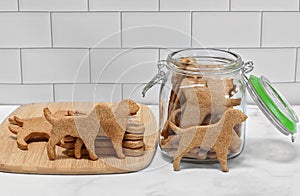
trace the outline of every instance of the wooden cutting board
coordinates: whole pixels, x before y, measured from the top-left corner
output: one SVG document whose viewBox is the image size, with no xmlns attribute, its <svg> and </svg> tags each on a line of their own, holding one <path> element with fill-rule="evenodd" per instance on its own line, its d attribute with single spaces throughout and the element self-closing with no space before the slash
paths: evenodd
<svg viewBox="0 0 300 196">
<path fill-rule="evenodd" d="M 58 146 L 56 147 L 57 159 L 53 161 L 48 160 L 46 146 L 47 142 L 36 142 L 30 143 L 27 150 L 20 150 L 17 146 L 15 135 L 8 130 L 8 118 L 15 115 L 21 118 L 28 118 L 42 116 L 43 114 L 43 108 L 48 107 L 51 111 L 66 110 L 76 110 L 88 113 L 96 103 L 74 103 L 68 102 L 70 103 L 39 103 L 24 105 L 19 107 L 0 125 L 0 171 L 18 173 L 51 174 L 94 174 L 117 173 L 123 173 L 141 170 L 149 165 L 153 157 L 157 147 L 158 133 L 157 127 L 154 115 L 148 107 L 140 104 L 140 109 L 137 115 L 140 120 L 144 123 L 145 127 L 144 141 L 145 145 L 145 155 L 138 157 L 132 157 L 128 156 L 124 159 L 119 159 L 115 156 L 111 155 L 102 156 L 96 161 L 92 161 L 86 158 L 78 159 L 66 156 L 62 152 L 64 149 Z"/>
</svg>

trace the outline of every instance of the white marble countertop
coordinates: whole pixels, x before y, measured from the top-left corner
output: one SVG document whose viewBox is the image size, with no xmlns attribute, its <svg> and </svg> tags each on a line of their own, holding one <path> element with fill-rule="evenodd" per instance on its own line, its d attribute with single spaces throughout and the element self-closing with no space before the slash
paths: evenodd
<svg viewBox="0 0 300 196">
<path fill-rule="evenodd" d="M 188 163 L 182 163 L 180 172 L 174 172 L 172 166 L 171 161 L 163 157 L 159 149 L 157 151 L 153 160 L 148 168 L 138 172 L 126 174 L 102 175 L 36 175 L 4 173 L 0 172 L 0 196 L 13 195 L 29 195 L 33 196 L 38 195 L 61 195 L 65 196 L 88 195 L 123 195 L 138 196 L 147 195 L 151 196 L 174 195 L 195 195 L 199 196 L 204 195 L 286 195 L 300 195 L 300 138 L 296 138 L 296 142 L 292 143 L 290 138 L 283 135 L 271 124 L 255 106 L 248 106 L 248 114 L 246 138 L 246 145 L 242 154 L 238 157 L 229 161 L 229 167 L 230 171 L 226 173 L 221 172 L 219 164 L 208 165 L 204 165 Z M 14 110 L 17 106 L 0 106 L 0 121 L 6 118 L 10 112 Z M 295 110 L 299 115 L 300 111 L 300 106 L 294 106 Z M 153 111 L 157 116 L 157 108 L 153 107 Z"/>
</svg>

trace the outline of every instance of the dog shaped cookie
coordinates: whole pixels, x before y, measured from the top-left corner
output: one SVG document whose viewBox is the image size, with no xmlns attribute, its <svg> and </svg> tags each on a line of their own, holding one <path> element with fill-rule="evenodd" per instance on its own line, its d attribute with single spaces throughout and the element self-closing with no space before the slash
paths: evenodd
<svg viewBox="0 0 300 196">
<path fill-rule="evenodd" d="M 37 141 L 35 142 L 44 141 L 48 141 L 49 137 L 50 137 L 51 125 L 45 118 L 44 116 L 38 117 L 26 118 L 22 119 L 17 116 L 13 116 L 8 119 L 9 121 L 8 129 L 13 133 L 16 134 L 17 144 L 20 150 L 27 150 L 28 148 L 28 143 L 31 141 Z M 53 115 L 57 117 L 77 115 L 77 112 L 60 110 L 62 111 L 58 111 Z"/>
<path fill-rule="evenodd" d="M 217 158 L 221 165 L 222 171 L 226 172 L 229 171 L 227 165 L 227 157 L 229 150 L 230 145 L 232 141 L 233 129 L 234 126 L 241 123 L 247 119 L 247 115 L 239 110 L 230 108 L 226 110 L 221 119 L 215 124 L 203 126 L 193 126 L 185 129 L 177 127 L 177 126 L 169 120 L 169 125 L 176 134 L 180 136 L 179 146 L 174 156 L 173 167 L 176 172 L 180 169 L 180 162 L 183 156 L 189 152 L 196 147 L 200 147 L 207 150 L 211 149 L 216 152 Z"/>
<path fill-rule="evenodd" d="M 47 108 L 44 109 L 44 115 L 48 122 L 52 125 L 52 129 L 50 134 L 50 138 L 47 145 L 47 150 L 48 156 L 50 160 L 54 160 L 56 156 L 55 148 L 57 143 L 61 141 L 65 136 L 70 136 L 80 138 L 75 141 L 75 155 L 77 159 L 80 154 L 82 144 L 85 144 L 88 153 L 91 160 L 97 160 L 98 158 L 95 152 L 95 148 L 94 143 L 99 131 L 111 139 L 114 148 L 117 154 L 118 158 L 126 158 L 122 150 L 122 142 L 126 128 L 127 117 L 130 115 L 133 115 L 137 113 L 140 107 L 132 100 L 128 99 L 129 100 L 124 100 L 119 103 L 114 113 L 112 107 L 106 103 L 100 103 L 96 105 L 90 113 L 85 116 L 73 116 L 57 118 L 51 114 L 50 110 Z M 76 151 L 80 153 L 76 155 Z"/>
</svg>

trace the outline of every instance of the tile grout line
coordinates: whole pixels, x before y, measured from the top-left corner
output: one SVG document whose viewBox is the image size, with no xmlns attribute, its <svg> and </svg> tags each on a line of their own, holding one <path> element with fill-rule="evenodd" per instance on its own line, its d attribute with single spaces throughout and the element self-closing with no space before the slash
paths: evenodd
<svg viewBox="0 0 300 196">
<path fill-rule="evenodd" d="M 20 10 L 20 0 L 17 0 L 17 8 L 19 12 Z"/>
<path fill-rule="evenodd" d="M 158 50 L 158 61 L 162 60 L 160 59 L 161 57 L 160 53 L 161 49 L 159 47 Z"/>
<path fill-rule="evenodd" d="M 122 19 L 123 21 L 122 15 L 122 11 L 118 13 L 120 13 L 120 48 L 123 48 L 123 39 L 122 36 L 123 38 L 123 33 L 122 28 L 123 30 L 123 24 Z"/>
<path fill-rule="evenodd" d="M 123 87 L 124 89 L 124 85 L 125 84 L 121 83 L 121 100 L 125 99 L 124 98 L 124 94 L 123 96 L 124 91 Z"/>
<path fill-rule="evenodd" d="M 191 25 L 190 30 L 191 31 L 190 34 L 191 37 L 190 40 L 191 43 L 190 44 L 191 48 L 193 48 L 193 11 L 191 11 L 190 14 L 191 14 L 190 19 L 191 20 L 190 25 Z"/>
<path fill-rule="evenodd" d="M 90 9 L 89 0 L 87 0 L 87 11 L 91 10 Z"/>
<path fill-rule="evenodd" d="M 300 84 L 299 82 L 295 82 L 285 81 L 279 81 L 275 82 L 272 82 L 272 84 L 297 84 L 295 83 Z"/>
<path fill-rule="evenodd" d="M 23 81 L 23 69 L 22 54 L 22 50 L 20 47 L 19 51 L 20 55 L 19 53 L 20 67 L 21 80 L 21 84 L 25 83 Z"/>
<path fill-rule="evenodd" d="M 55 84 L 53 82 L 52 86 L 53 100 L 54 103 L 56 99 L 55 96 Z"/>
<path fill-rule="evenodd" d="M 89 82 L 91 85 L 92 81 L 92 75 L 91 71 L 92 73 L 91 68 L 91 48 L 89 48 L 88 51 L 89 51 L 88 55 L 89 59 L 88 57 L 89 65 Z"/>
<path fill-rule="evenodd" d="M 263 27 L 263 12 L 261 12 L 260 26 L 260 43 L 259 44 L 261 48 L 262 46 L 262 41 Z"/>
<path fill-rule="evenodd" d="M 92 84 L 90 85 L 94 85 L 98 84 L 97 85 L 101 84 L 106 85 L 119 85 L 123 84 L 125 85 L 130 84 L 128 85 L 135 84 L 135 85 L 142 84 L 147 84 L 147 82 L 139 82 L 141 83 L 135 82 L 124 82 L 120 83 L 112 82 L 97 82 L 99 83 L 95 82 L 89 83 L 80 82 L 74 83 L 75 82 L 65 83 L 61 83 L 57 82 L 53 83 L 44 83 L 46 82 L 40 83 L 34 83 L 30 82 L 32 83 L 26 83 L 22 84 L 25 86 L 40 85 L 53 85 L 51 84 L 60 85 L 72 85 L 77 84 L 88 85 Z M 20 83 L 6 83 L 0 82 L 0 85 L 20 85 Z"/>
<path fill-rule="evenodd" d="M 231 12 L 238 13 L 257 13 L 262 11 L 252 10 L 243 10 L 245 11 L 237 10 L 226 11 L 222 10 L 205 10 L 203 11 L 199 10 L 195 10 L 192 12 L 201 13 L 227 13 Z M 158 11 L 146 10 L 143 11 L 139 10 L 130 11 L 124 10 L 123 13 L 156 13 L 160 12 L 165 13 L 187 13 L 191 11 L 183 10 L 162 10 Z M 82 11 L 72 11 L 74 10 L 68 11 L 67 10 L 61 11 L 54 11 L 56 10 L 50 12 L 55 13 L 61 13 L 65 14 L 72 13 L 87 13 L 87 11 L 86 10 Z M 293 11 L 285 11 L 281 10 L 271 11 L 266 10 L 262 12 L 271 13 L 299 13 L 299 10 Z M 121 11 L 110 10 L 112 11 L 103 10 L 105 11 L 96 11 L 90 10 L 89 13 L 118 13 Z M 21 10 L 18 12 L 25 13 L 49 13 L 49 11 L 43 11 L 39 10 L 35 11 L 27 11 Z M 14 13 L 17 11 L 0 11 L 0 13 Z"/>
<path fill-rule="evenodd" d="M 229 0 L 229 11 L 231 11 L 231 0 Z"/>
<path fill-rule="evenodd" d="M 158 0 L 158 11 L 162 10 L 161 9 L 161 5 L 160 7 L 161 1 L 162 0 Z"/>
<path fill-rule="evenodd" d="M 298 64 L 298 60 L 299 48 L 296 48 L 296 54 L 295 67 L 294 82 L 296 83 L 297 82 L 297 78 Z"/>
<path fill-rule="evenodd" d="M 295 49 L 295 47 L 290 46 L 266 46 L 262 47 L 256 46 L 247 46 L 243 47 L 230 47 L 233 49 L 261 49 L 259 48 L 266 49 Z M 71 47 L 22 47 L 22 49 L 31 50 L 36 50 L 41 49 L 39 50 L 50 49 L 63 49 L 70 50 L 74 49 L 75 50 L 88 49 L 91 47 L 73 47 L 69 46 Z M 159 49 L 159 47 L 134 47 L 136 48 L 128 47 L 123 47 L 123 49 L 137 49 L 135 50 L 144 49 Z M 120 49 L 120 47 L 101 47 L 97 48 L 92 48 L 95 50 L 101 50 Z M 2 49 L 0 46 L 0 50 L 6 50 L 15 49 L 17 50 L 21 48 L 15 47 L 10 47 L 12 48 L 7 47 L 3 47 Z M 177 48 L 183 49 L 185 48 L 178 47 L 174 47 Z M 215 47 L 218 48 L 225 48 L 225 46 L 223 47 Z M 172 48 L 174 48 L 173 46 Z"/>
<path fill-rule="evenodd" d="M 298 5 L 299 6 L 298 10 L 300 11 L 300 0 L 299 0 Z"/>
<path fill-rule="evenodd" d="M 53 48 L 53 41 L 54 43 L 53 38 L 53 29 L 52 25 L 53 27 L 52 22 L 52 12 L 50 12 L 50 34 L 51 38 L 50 36 L 51 40 L 51 48 Z"/>
<path fill-rule="evenodd" d="M 45 49 L 75 49 L 80 50 L 85 49 L 89 49 L 90 47 L 91 46 L 83 47 L 71 47 L 73 46 L 68 47 L 64 47 L 56 46 L 52 47 L 48 46 L 50 47 L 22 47 L 22 49 L 30 50 L 31 49 L 35 50 L 38 49 L 44 50 Z M 125 49 L 158 49 L 158 47 L 154 47 L 148 46 L 150 47 L 122 47 Z M 96 49 L 94 50 L 102 49 L 120 49 L 120 47 L 96 47 L 92 49 Z M 18 47 L 0 47 L 0 50 L 8 49 L 6 50 L 15 49 L 21 49 Z M 280 47 L 283 48 L 287 48 L 287 47 Z M 288 48 L 292 48 L 293 47 L 289 47 Z"/>
</svg>

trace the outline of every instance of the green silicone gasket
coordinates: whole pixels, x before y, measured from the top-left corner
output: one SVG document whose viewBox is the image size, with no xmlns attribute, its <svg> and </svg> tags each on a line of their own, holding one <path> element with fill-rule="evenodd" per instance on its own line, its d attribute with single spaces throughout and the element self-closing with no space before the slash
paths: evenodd
<svg viewBox="0 0 300 196">
<path fill-rule="evenodd" d="M 261 82 L 260 78 L 252 75 L 251 74 L 249 80 L 254 89 L 259 97 L 271 112 L 276 118 L 287 130 L 288 131 L 293 134 L 297 132 L 297 127 L 295 122 L 291 120 L 282 113 L 278 107 L 267 93 L 261 83 Z M 279 92 L 278 94 L 274 87 L 270 86 L 271 88 L 274 92 L 279 98 L 283 103 L 285 105 L 287 105 L 280 96 Z"/>
</svg>

